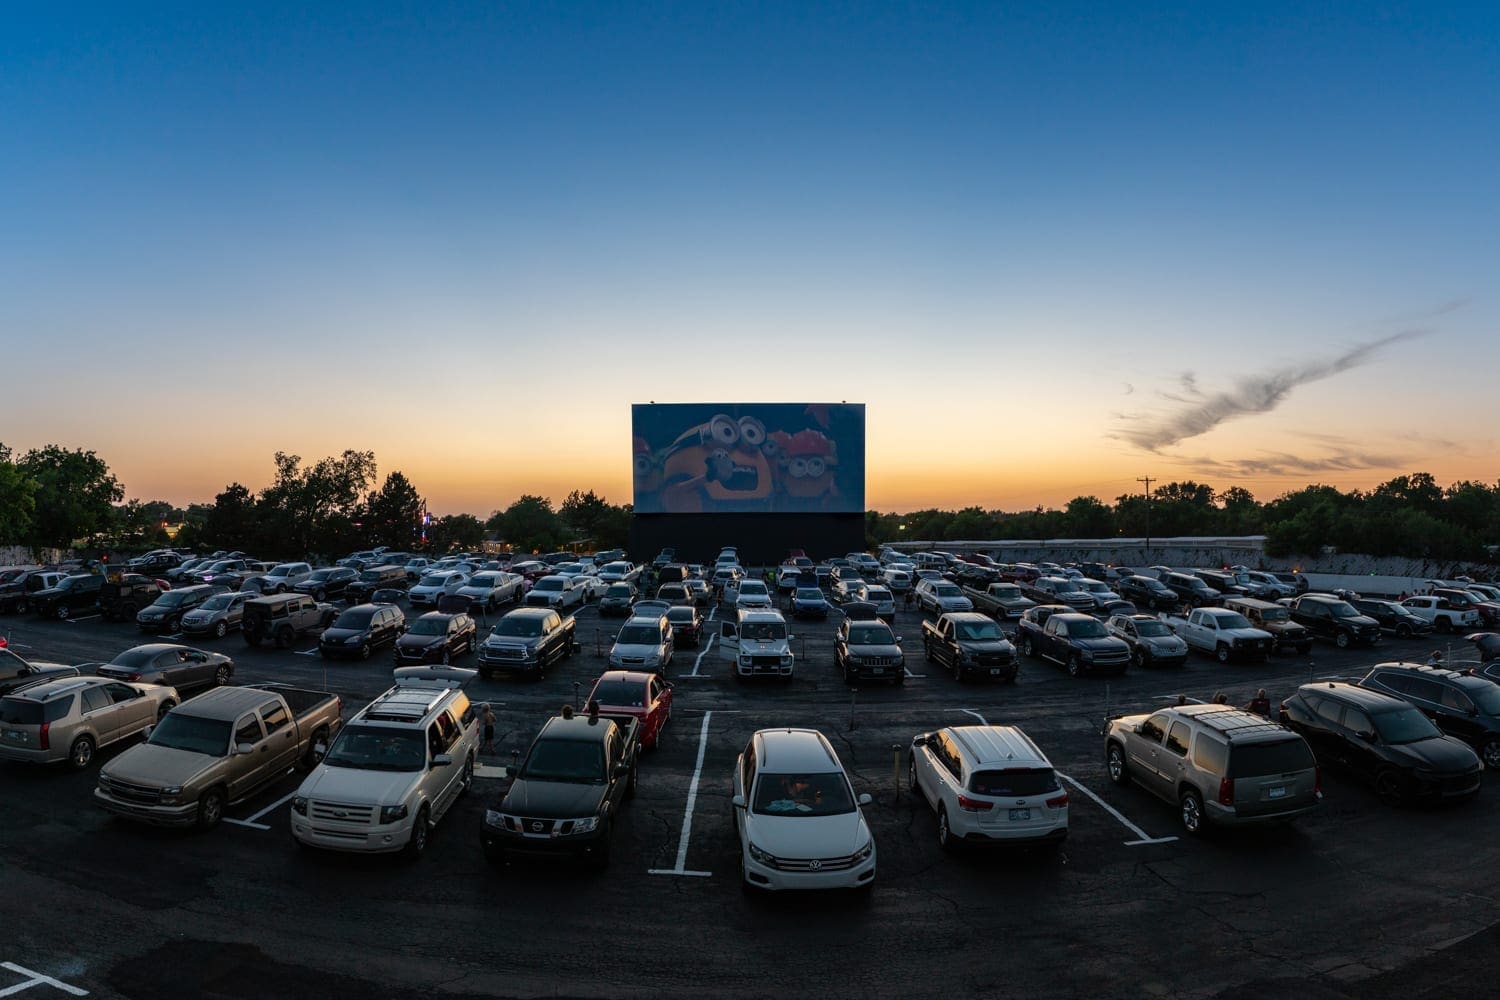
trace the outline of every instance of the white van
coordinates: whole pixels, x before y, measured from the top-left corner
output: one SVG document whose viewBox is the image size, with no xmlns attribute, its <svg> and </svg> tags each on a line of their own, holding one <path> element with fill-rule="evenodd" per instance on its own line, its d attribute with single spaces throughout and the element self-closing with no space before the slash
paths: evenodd
<svg viewBox="0 0 1500 1000">
<path fill-rule="evenodd" d="M 722 622 L 720 637 L 721 655 L 734 662 L 736 679 L 754 676 L 774 676 L 791 681 L 794 669 L 794 660 L 786 621 L 780 612 L 767 609 L 738 609 L 733 619 Z"/>
</svg>

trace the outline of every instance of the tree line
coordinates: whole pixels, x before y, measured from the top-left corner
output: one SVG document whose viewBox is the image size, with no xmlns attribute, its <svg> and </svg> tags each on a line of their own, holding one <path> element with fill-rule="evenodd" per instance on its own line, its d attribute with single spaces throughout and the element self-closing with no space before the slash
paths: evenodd
<svg viewBox="0 0 1500 1000">
<path fill-rule="evenodd" d="M 416 486 L 398 470 L 379 480 L 374 452 L 350 450 L 312 462 L 278 451 L 273 481 L 258 493 L 237 482 L 228 484 L 210 503 L 179 508 L 165 501 L 123 500 L 125 490 L 96 453 L 47 445 L 16 458 L 0 443 L 0 543 L 40 549 L 87 547 L 132 549 L 169 544 L 168 525 L 182 525 L 170 544 L 195 549 L 237 549 L 271 558 L 329 556 L 380 544 L 400 550 L 441 552 L 478 548 L 487 536 L 520 551 L 548 551 L 572 546 L 603 549 L 627 546 L 632 506 L 610 503 L 592 491 L 574 490 L 560 503 L 529 493 L 484 518 L 465 513 L 426 518 L 426 502 Z M 1490 547 L 1500 542 L 1500 485 L 1461 481 L 1442 488 L 1428 472 L 1398 476 L 1365 492 L 1314 484 L 1262 503 L 1241 486 L 1220 490 L 1191 480 L 1161 484 L 1146 494 L 1122 494 L 1111 504 L 1092 496 L 1077 496 L 1061 507 L 1012 512 L 979 508 L 866 514 L 866 540 L 871 547 L 890 541 L 1266 535 L 1270 555 L 1316 554 L 1328 546 L 1350 553 L 1491 562 Z"/>
</svg>

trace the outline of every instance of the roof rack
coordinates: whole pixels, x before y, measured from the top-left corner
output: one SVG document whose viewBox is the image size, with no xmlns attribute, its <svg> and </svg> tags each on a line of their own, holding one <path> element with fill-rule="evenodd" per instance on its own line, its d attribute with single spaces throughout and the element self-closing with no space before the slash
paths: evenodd
<svg viewBox="0 0 1500 1000">
<path fill-rule="evenodd" d="M 1210 703 L 1204 707 L 1208 710 L 1192 712 L 1191 717 L 1211 725 L 1231 741 L 1237 736 L 1251 735 L 1268 731 L 1285 731 L 1285 727 L 1279 723 L 1254 714 L 1245 709 L 1230 705 Z M 1214 717 L 1221 717 L 1227 715 L 1234 715 L 1232 719 Z"/>
<path fill-rule="evenodd" d="M 376 698 L 361 714 L 366 721 L 412 722 L 421 720 L 446 697 L 449 691 L 459 684 L 415 684 L 410 682 L 419 678 L 399 677 L 397 686 Z M 410 683 L 401 684 L 404 679 Z"/>
</svg>

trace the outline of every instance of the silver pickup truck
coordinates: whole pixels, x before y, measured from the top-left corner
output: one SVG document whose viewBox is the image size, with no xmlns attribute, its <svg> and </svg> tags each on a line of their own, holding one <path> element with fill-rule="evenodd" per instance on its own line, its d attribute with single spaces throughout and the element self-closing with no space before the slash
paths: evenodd
<svg viewBox="0 0 1500 1000">
<path fill-rule="evenodd" d="M 123 752 L 100 769 L 94 802 L 109 812 L 155 825 L 212 827 L 221 821 L 225 807 L 245 799 L 297 766 L 313 767 L 341 726 L 342 700 L 332 693 L 272 685 L 216 688 L 173 709 L 150 730 L 148 740 Z"/>
</svg>

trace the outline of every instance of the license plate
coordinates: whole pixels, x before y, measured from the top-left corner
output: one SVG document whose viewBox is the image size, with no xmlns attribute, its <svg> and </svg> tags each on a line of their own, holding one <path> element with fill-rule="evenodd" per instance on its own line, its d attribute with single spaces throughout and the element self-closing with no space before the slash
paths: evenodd
<svg viewBox="0 0 1500 1000">
<path fill-rule="evenodd" d="M 10 741 L 22 743 L 27 742 L 27 736 L 24 732 L 11 730 L 6 730 L 4 734 L 5 738 Z"/>
<path fill-rule="evenodd" d="M 873 675 L 880 675 L 884 673 L 884 667 L 872 667 L 871 671 Z"/>
<path fill-rule="evenodd" d="M 1028 821 L 1031 817 L 1031 809 L 1027 808 L 1009 809 L 1009 821 Z"/>
<path fill-rule="evenodd" d="M 990 675 L 999 675 L 1001 672 L 1001 668 L 990 668 Z"/>
<path fill-rule="evenodd" d="M 1287 793 L 1287 789 L 1286 786 L 1274 786 L 1268 789 L 1268 797 L 1273 799 L 1278 798 L 1285 797 Z"/>
</svg>

